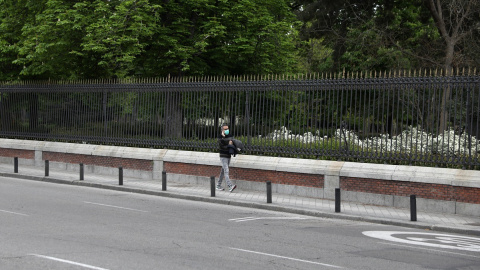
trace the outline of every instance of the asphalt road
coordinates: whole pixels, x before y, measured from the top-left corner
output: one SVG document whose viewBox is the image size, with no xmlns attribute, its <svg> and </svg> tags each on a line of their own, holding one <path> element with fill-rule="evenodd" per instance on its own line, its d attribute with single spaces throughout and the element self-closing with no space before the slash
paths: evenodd
<svg viewBox="0 0 480 270">
<path fill-rule="evenodd" d="M 0 269 L 263 269 L 480 269 L 480 238 L 459 235 L 443 234 L 399 227 L 342 220 L 326 219 L 261 210 L 152 196 L 76 186 L 64 185 L 0 177 Z"/>
</svg>

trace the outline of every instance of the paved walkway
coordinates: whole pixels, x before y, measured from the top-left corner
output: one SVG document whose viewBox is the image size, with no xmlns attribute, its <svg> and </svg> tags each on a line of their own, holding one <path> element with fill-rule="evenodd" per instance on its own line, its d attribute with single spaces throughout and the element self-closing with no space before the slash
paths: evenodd
<svg viewBox="0 0 480 270">
<path fill-rule="evenodd" d="M 79 171 L 49 170 L 49 176 L 45 177 L 45 169 L 41 167 L 19 165 L 19 173 L 14 173 L 13 164 L 0 164 L 0 176 L 14 177 L 33 180 L 94 187 L 178 198 L 265 209 L 321 217 L 345 219 L 425 229 L 446 232 L 476 235 L 480 236 L 480 217 L 450 214 L 417 212 L 417 221 L 410 221 L 410 210 L 401 208 L 385 207 L 346 202 L 341 202 L 341 213 L 335 213 L 335 201 L 329 200 L 281 194 L 272 194 L 272 203 L 267 203 L 266 193 L 243 190 L 239 186 L 234 192 L 222 191 L 215 191 L 215 197 L 211 197 L 210 186 L 204 186 L 181 183 L 167 182 L 167 190 L 162 192 L 162 180 L 148 180 L 124 177 L 122 186 L 119 185 L 118 175 L 96 175 L 86 172 L 84 174 L 84 180 L 80 181 Z"/>
</svg>

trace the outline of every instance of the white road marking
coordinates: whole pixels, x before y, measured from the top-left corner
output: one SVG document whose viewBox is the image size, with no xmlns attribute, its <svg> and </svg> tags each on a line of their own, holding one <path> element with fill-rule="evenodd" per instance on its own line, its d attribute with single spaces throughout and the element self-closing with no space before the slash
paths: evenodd
<svg viewBox="0 0 480 270">
<path fill-rule="evenodd" d="M 309 219 L 311 218 L 303 217 L 243 217 L 245 218 L 241 218 L 229 219 L 229 221 L 240 222 L 246 221 L 261 220 L 302 220 Z"/>
<path fill-rule="evenodd" d="M 4 210 L 0 210 L 0 212 L 2 212 L 12 214 L 24 216 L 28 216 L 28 215 L 16 212 L 13 212 Z"/>
<path fill-rule="evenodd" d="M 294 258 L 277 255 L 254 251 L 236 248 L 230 247 L 230 249 L 240 251 L 262 255 L 274 257 L 278 258 L 291 260 L 308 263 L 320 265 L 335 268 L 344 268 L 339 266 L 334 265 L 321 263 L 312 261 L 305 260 Z"/>
<path fill-rule="evenodd" d="M 41 255 L 35 254 L 31 254 L 29 255 L 33 256 L 50 260 L 66 263 L 68 264 L 80 266 L 86 268 L 100 270 L 107 270 L 109 269 L 97 267 L 90 265 L 80 263 L 66 260 L 48 256 Z"/>
<path fill-rule="evenodd" d="M 479 256 L 469 255 L 471 254 L 465 254 L 453 252 L 445 251 L 436 249 L 432 249 L 419 247 L 414 246 L 397 244 L 381 242 L 377 242 L 380 244 L 397 246 L 409 248 L 412 248 L 426 250 L 443 253 L 453 254 L 456 255 L 460 255 L 469 257 L 480 258 Z"/>
<path fill-rule="evenodd" d="M 86 202 L 83 203 L 97 205 L 102 206 L 115 208 L 127 210 L 142 212 L 147 213 L 148 211 L 141 210 L 129 208 L 122 207 L 111 205 L 97 203 L 84 201 Z"/>
<path fill-rule="evenodd" d="M 375 238 L 394 242 L 440 248 L 447 249 L 463 250 L 466 251 L 480 252 L 480 239 L 472 237 L 433 233 L 415 232 L 384 231 L 366 231 L 362 233 L 367 236 Z M 405 237 L 401 238 L 393 235 L 402 235 Z"/>
</svg>

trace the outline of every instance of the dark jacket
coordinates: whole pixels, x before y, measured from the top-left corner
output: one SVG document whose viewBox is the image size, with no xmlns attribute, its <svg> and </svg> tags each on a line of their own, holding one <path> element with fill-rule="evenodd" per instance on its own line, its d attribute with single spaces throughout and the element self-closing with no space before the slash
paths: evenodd
<svg viewBox="0 0 480 270">
<path fill-rule="evenodd" d="M 218 137 L 219 151 L 220 157 L 231 158 L 231 155 L 229 151 L 228 144 L 229 146 L 229 141 L 233 139 L 232 135 L 231 134 L 227 135 L 226 134 L 224 138 L 221 133 L 220 133 Z"/>
</svg>

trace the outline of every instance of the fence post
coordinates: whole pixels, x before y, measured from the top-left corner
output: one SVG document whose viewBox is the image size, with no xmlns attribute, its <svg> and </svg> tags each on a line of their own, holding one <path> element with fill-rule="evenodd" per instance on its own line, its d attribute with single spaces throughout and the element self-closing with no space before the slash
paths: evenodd
<svg viewBox="0 0 480 270">
<path fill-rule="evenodd" d="M 341 193 L 340 188 L 335 188 L 335 212 L 339 213 L 340 211 L 341 213 Z"/>
<path fill-rule="evenodd" d="M 167 189 L 167 178 L 166 171 L 162 171 L 162 191 L 166 191 Z"/>
<path fill-rule="evenodd" d="M 49 160 L 45 160 L 45 175 L 46 177 L 49 176 Z"/>
<path fill-rule="evenodd" d="M 267 203 L 272 203 L 272 194 L 271 181 L 267 181 L 266 183 L 267 195 Z"/>
<path fill-rule="evenodd" d="M 14 173 L 18 173 L 18 157 L 14 157 Z"/>
<path fill-rule="evenodd" d="M 417 216 L 416 199 L 416 195 L 410 195 L 410 207 L 411 217 L 411 221 L 417 221 Z"/>
<path fill-rule="evenodd" d="M 211 176 L 210 179 L 211 195 L 211 197 L 215 197 L 215 176 Z"/>
<path fill-rule="evenodd" d="M 80 180 L 84 180 L 84 164 L 82 163 L 80 163 Z"/>
<path fill-rule="evenodd" d="M 119 167 L 119 185 L 123 185 L 123 167 Z"/>
</svg>

